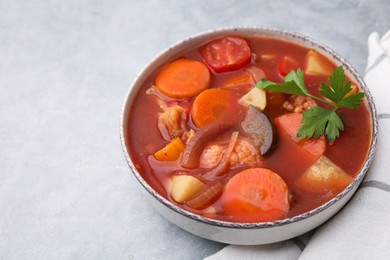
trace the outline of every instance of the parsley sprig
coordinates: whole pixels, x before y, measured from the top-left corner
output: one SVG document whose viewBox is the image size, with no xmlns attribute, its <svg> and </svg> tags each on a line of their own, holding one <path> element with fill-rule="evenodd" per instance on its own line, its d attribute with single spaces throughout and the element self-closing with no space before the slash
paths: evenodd
<svg viewBox="0 0 390 260">
<path fill-rule="evenodd" d="M 313 107 L 305 111 L 303 115 L 302 124 L 298 132 L 297 136 L 301 138 L 309 138 L 313 137 L 317 139 L 324 134 L 329 141 L 333 141 L 340 136 L 340 131 L 344 131 L 344 125 L 341 119 L 337 113 L 337 110 L 342 107 L 356 109 L 363 100 L 365 94 L 361 92 L 349 94 L 352 89 L 350 81 L 346 82 L 346 78 L 343 67 L 341 66 L 334 70 L 328 81 L 329 85 L 324 82 L 320 83 L 320 94 L 327 99 L 312 95 L 308 91 L 304 82 L 304 72 L 300 69 L 291 71 L 285 78 L 285 83 L 278 83 L 272 82 L 266 79 L 263 79 L 257 83 L 257 87 L 261 89 L 268 89 L 274 92 L 277 92 L 289 94 L 295 94 L 310 97 L 327 105 L 330 108 L 326 108 L 318 106 Z"/>
</svg>

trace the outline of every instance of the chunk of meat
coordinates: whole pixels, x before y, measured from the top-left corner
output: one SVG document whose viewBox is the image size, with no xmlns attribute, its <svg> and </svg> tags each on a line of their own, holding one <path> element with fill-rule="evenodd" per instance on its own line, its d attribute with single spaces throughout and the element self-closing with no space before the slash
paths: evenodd
<svg viewBox="0 0 390 260">
<path fill-rule="evenodd" d="M 260 159 L 259 151 L 255 145 L 250 141 L 246 139 L 242 139 L 238 141 L 230 158 L 230 163 L 231 167 L 235 167 L 240 165 L 249 164 L 259 161 Z"/>
<path fill-rule="evenodd" d="M 232 127 L 232 123 L 213 123 L 198 131 L 191 137 L 187 143 L 186 149 L 184 151 L 181 158 L 181 166 L 185 168 L 196 169 L 199 165 L 199 159 L 202 152 L 209 142 L 227 131 Z"/>
<path fill-rule="evenodd" d="M 173 105 L 175 106 L 168 107 L 164 109 L 164 112 L 160 113 L 158 117 L 158 127 L 162 135 L 165 140 L 170 140 L 177 137 L 181 136 L 186 130 L 186 114 L 184 108 L 178 105 Z"/>
<path fill-rule="evenodd" d="M 249 139 L 239 138 L 237 141 L 235 146 L 229 159 L 229 167 L 234 168 L 241 165 L 254 163 L 260 160 L 259 150 L 257 148 Z M 206 147 L 203 151 L 200 158 L 200 166 L 204 168 L 211 168 L 218 164 L 222 157 L 226 151 L 226 145 L 214 144 Z"/>
<path fill-rule="evenodd" d="M 221 145 L 214 144 L 214 145 L 207 146 L 202 153 L 200 157 L 200 167 L 207 168 L 211 168 L 215 166 L 219 162 L 222 157 L 223 154 L 226 147 Z"/>
<path fill-rule="evenodd" d="M 291 95 L 288 101 L 286 101 L 283 103 L 283 107 L 290 112 L 303 113 L 310 108 L 318 105 L 314 99 L 313 98 L 299 95 Z"/>
<path fill-rule="evenodd" d="M 229 159 L 232 154 L 233 151 L 238 139 L 238 132 L 236 131 L 234 132 L 233 132 L 229 141 L 228 148 L 227 146 L 226 150 L 218 164 L 209 171 L 204 174 L 203 175 L 204 178 L 208 179 L 212 179 L 218 176 L 220 176 L 226 173 L 226 172 L 229 168 Z"/>
</svg>

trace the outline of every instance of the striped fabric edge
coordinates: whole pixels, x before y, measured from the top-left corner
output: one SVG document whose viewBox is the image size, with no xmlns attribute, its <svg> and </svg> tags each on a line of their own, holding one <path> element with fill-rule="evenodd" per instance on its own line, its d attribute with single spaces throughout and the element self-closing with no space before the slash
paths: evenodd
<svg viewBox="0 0 390 260">
<path fill-rule="evenodd" d="M 362 182 L 359 188 L 375 188 L 383 191 L 390 192 L 390 185 L 381 181 L 373 180 L 368 180 Z M 378 115 L 378 119 L 390 119 L 390 113 L 381 113 L 379 114 Z"/>
<path fill-rule="evenodd" d="M 388 56 L 386 55 L 388 54 L 384 53 L 382 54 L 375 59 L 375 60 L 369 68 L 367 68 L 365 74 L 369 73 L 372 70 L 380 63 L 382 63 L 380 62 Z"/>
<path fill-rule="evenodd" d="M 373 180 L 367 180 L 369 181 L 365 181 L 360 185 L 360 189 L 365 188 L 375 188 L 383 191 L 388 192 L 390 193 L 390 185 L 381 181 Z"/>
<path fill-rule="evenodd" d="M 378 114 L 378 119 L 389 119 L 390 117 L 390 113 L 382 113 Z"/>
<path fill-rule="evenodd" d="M 302 253 L 304 249 L 305 249 L 306 245 L 306 244 L 303 240 L 298 237 L 296 237 L 289 240 L 291 241 L 299 248 Z"/>
</svg>

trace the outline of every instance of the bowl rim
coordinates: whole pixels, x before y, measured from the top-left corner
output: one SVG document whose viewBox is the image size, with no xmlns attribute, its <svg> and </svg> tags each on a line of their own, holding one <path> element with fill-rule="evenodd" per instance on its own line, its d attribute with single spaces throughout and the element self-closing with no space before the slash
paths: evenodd
<svg viewBox="0 0 390 260">
<path fill-rule="evenodd" d="M 322 212 L 339 201 L 350 192 L 357 189 L 364 178 L 373 160 L 377 144 L 378 124 L 378 119 L 376 107 L 372 96 L 368 88 L 362 78 L 346 59 L 342 57 L 332 49 L 325 45 L 309 37 L 299 33 L 271 27 L 245 26 L 239 26 L 237 27 L 226 27 L 218 28 L 194 34 L 182 40 L 175 43 L 152 58 L 136 76 L 130 86 L 124 100 L 120 120 L 120 139 L 123 152 L 127 162 L 133 174 L 146 191 L 148 192 L 163 205 L 184 217 L 210 225 L 235 229 L 257 229 L 281 226 L 307 219 Z M 127 122 L 126 114 L 130 108 L 130 101 L 134 86 L 147 68 L 151 66 L 154 62 L 170 52 L 188 42 L 202 37 L 219 36 L 230 34 L 245 35 L 245 33 L 252 35 L 256 33 L 260 35 L 267 35 L 291 41 L 306 47 L 308 46 L 303 44 L 310 44 L 318 48 L 326 54 L 332 57 L 333 60 L 340 63 L 346 70 L 358 83 L 361 88 L 365 93 L 365 97 L 372 124 L 371 130 L 372 136 L 365 161 L 360 170 L 354 179 L 343 191 L 327 202 L 311 210 L 296 216 L 269 222 L 246 223 L 225 221 L 204 217 L 186 210 L 174 204 L 154 190 L 143 178 L 136 168 L 130 157 L 130 152 L 126 143 L 125 131 Z M 185 47 L 193 47 L 196 43 L 191 46 Z"/>
</svg>

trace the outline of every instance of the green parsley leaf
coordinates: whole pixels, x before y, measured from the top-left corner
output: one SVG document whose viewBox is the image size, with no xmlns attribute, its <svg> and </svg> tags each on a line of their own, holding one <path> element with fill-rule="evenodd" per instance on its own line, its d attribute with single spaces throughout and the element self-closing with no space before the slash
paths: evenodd
<svg viewBox="0 0 390 260">
<path fill-rule="evenodd" d="M 360 93 L 355 93 L 348 96 L 341 100 L 338 104 L 341 107 L 345 107 L 349 108 L 356 109 L 363 100 L 364 96 L 364 93 L 358 92 Z"/>
<path fill-rule="evenodd" d="M 351 84 L 349 81 L 347 86 L 346 84 L 345 86 L 346 77 L 344 73 L 344 69 L 340 66 L 340 67 L 336 68 L 333 73 L 329 78 L 329 83 L 331 87 L 330 89 L 333 90 L 332 96 L 335 97 L 335 100 L 331 100 L 335 102 L 335 103 L 339 103 L 350 90 L 351 92 Z M 324 96 L 330 98 L 330 96 L 328 97 L 327 93 L 320 93 Z M 321 84 L 322 87 L 325 84 Z"/>
<path fill-rule="evenodd" d="M 317 139 L 324 134 L 329 141 L 333 141 L 340 136 L 340 131 L 344 130 L 343 122 L 337 113 L 337 110 L 342 107 L 356 109 L 363 100 L 364 96 L 364 93 L 357 93 L 349 94 L 352 89 L 351 82 L 346 82 L 346 78 L 343 67 L 341 66 L 334 70 L 328 81 L 329 85 L 324 82 L 320 83 L 320 94 L 325 98 L 321 98 L 310 94 L 307 89 L 304 82 L 304 73 L 299 69 L 296 71 L 292 70 L 285 78 L 285 83 L 277 83 L 264 79 L 258 82 L 256 86 L 262 89 L 268 89 L 272 91 L 277 92 L 307 96 L 321 102 L 330 107 L 330 109 L 316 106 L 309 109 L 303 114 L 302 125 L 299 129 L 297 136 L 301 138 L 309 138 L 313 137 Z"/>
<path fill-rule="evenodd" d="M 256 86 L 261 89 L 268 89 L 274 92 L 279 92 L 288 94 L 307 95 L 308 95 L 308 92 L 305 86 L 304 81 L 304 76 L 303 72 L 299 69 L 296 71 L 292 70 L 285 78 L 285 82 L 283 83 L 275 83 L 263 78 L 262 80 L 258 82 Z"/>
<path fill-rule="evenodd" d="M 359 104 L 363 101 L 364 93 L 358 92 L 360 93 L 354 93 L 348 96 L 347 95 L 352 89 L 351 82 L 346 82 L 346 77 L 344 73 L 344 69 L 340 66 L 334 70 L 333 74 L 329 78 L 329 82 L 330 86 L 323 82 L 321 83 L 320 87 L 320 94 L 329 99 L 335 103 L 337 107 L 357 108 Z"/>
<path fill-rule="evenodd" d="M 320 136 L 325 134 L 329 141 L 334 141 L 340 135 L 340 131 L 344 130 L 344 126 L 340 118 L 337 114 L 335 110 L 331 110 L 324 108 L 316 106 L 304 112 L 302 121 L 302 125 L 299 129 L 298 133 L 298 137 L 303 138 L 309 138 L 314 137 L 314 139 L 318 139 Z"/>
<path fill-rule="evenodd" d="M 299 67 L 297 71 L 292 70 L 289 74 L 286 75 L 285 80 L 287 82 L 291 81 L 296 83 L 299 88 L 301 89 L 302 93 L 307 94 L 308 94 L 308 92 L 305 86 L 304 79 L 304 74 L 303 72 Z"/>
</svg>

